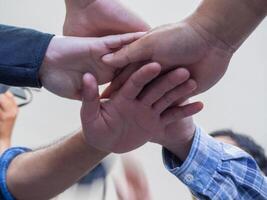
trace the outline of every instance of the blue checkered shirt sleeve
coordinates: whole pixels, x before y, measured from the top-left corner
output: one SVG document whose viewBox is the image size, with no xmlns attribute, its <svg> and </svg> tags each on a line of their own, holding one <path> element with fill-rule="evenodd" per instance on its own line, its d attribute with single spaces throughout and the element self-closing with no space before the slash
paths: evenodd
<svg viewBox="0 0 267 200">
<path fill-rule="evenodd" d="M 231 145 L 225 144 L 217 141 L 208 135 L 204 133 L 202 129 L 197 128 L 195 134 L 193 143 L 188 158 L 183 163 L 174 155 L 166 149 L 163 149 L 163 158 L 166 168 L 189 188 L 195 197 L 199 199 L 232 200 L 267 200 L 267 178 L 263 175 L 254 159 L 249 155 L 240 149 Z"/>
</svg>

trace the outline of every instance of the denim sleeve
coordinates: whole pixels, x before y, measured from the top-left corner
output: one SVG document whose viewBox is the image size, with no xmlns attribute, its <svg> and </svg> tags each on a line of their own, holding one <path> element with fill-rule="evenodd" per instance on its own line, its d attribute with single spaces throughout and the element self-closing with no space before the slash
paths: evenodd
<svg viewBox="0 0 267 200">
<path fill-rule="evenodd" d="M 3 25 L 0 24 L 0 82 L 7 85 L 17 86 L 40 87 L 42 86 L 39 79 L 38 72 L 51 39 L 52 39 L 53 35 L 39 32 L 34 30 L 15 27 Z"/>
<path fill-rule="evenodd" d="M 15 200 L 15 199 L 9 191 L 7 186 L 6 179 L 7 170 L 12 160 L 17 156 L 23 153 L 25 153 L 31 151 L 30 149 L 26 148 L 18 147 L 14 147 L 16 148 L 11 148 L 4 152 L 0 159 L 0 194 L 1 192 L 0 199 L 2 194 L 3 199 L 6 200 Z M 25 170 L 27 169 L 23 169 L 21 170 Z"/>
<path fill-rule="evenodd" d="M 200 128 L 197 128 L 191 150 L 186 160 L 182 163 L 177 157 L 167 150 L 163 149 L 164 164 L 168 170 L 185 184 L 198 199 L 235 200 L 267 200 L 267 179 L 261 172 L 255 160 L 249 155 L 237 147 L 219 142 L 203 132 Z"/>
</svg>

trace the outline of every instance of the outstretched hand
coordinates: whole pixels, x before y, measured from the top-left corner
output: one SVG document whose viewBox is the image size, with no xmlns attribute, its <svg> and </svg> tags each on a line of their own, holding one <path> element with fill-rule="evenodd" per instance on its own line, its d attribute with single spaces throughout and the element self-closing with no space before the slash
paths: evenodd
<svg viewBox="0 0 267 200">
<path fill-rule="evenodd" d="M 193 92 L 196 87 L 196 83 L 189 79 L 189 72 L 184 69 L 176 69 L 160 77 L 161 67 L 158 63 L 151 63 L 140 68 L 137 72 L 133 73 L 120 90 L 107 101 L 101 102 L 99 97 L 97 84 L 95 79 L 91 74 L 86 74 L 83 78 L 83 104 L 81 110 L 81 117 L 84 134 L 86 141 L 91 145 L 103 151 L 119 153 L 127 152 L 135 149 L 141 146 L 150 140 L 154 134 L 164 132 L 165 126 L 176 120 L 180 119 L 198 112 L 194 109 L 194 105 L 182 107 L 171 107 L 172 104 Z"/>
<path fill-rule="evenodd" d="M 197 81 L 198 87 L 194 94 L 197 94 L 205 91 L 214 85 L 224 74 L 227 68 L 233 52 L 224 44 L 217 40 L 199 27 L 194 24 L 193 20 L 188 19 L 184 22 L 162 26 L 151 31 L 137 41 L 125 46 L 117 52 L 106 55 L 102 58 L 105 64 L 113 66 L 125 66 L 132 63 L 151 60 L 159 63 L 163 66 L 163 70 L 170 70 L 174 66 L 182 66 L 190 71 L 192 78 Z M 130 69 L 125 68 L 125 72 L 124 72 L 114 80 L 110 87 L 106 91 L 104 96 L 108 97 L 115 91 L 121 87 L 129 74 Z"/>
<path fill-rule="evenodd" d="M 136 33 L 131 33 L 119 35 L 96 38 L 65 37 L 55 36 L 51 41 L 48 48 L 43 62 L 39 72 L 41 82 L 46 89 L 60 96 L 73 99 L 81 99 L 82 76 L 86 73 L 91 73 L 96 79 L 98 84 L 103 84 L 111 81 L 119 68 L 106 65 L 100 60 L 102 56 L 113 51 L 127 44 L 132 42 L 141 37 L 145 33 L 140 32 Z"/>
</svg>

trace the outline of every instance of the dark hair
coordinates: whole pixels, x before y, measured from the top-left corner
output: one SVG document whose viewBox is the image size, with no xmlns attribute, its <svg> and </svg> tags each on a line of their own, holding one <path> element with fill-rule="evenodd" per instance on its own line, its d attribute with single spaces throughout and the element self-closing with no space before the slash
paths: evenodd
<svg viewBox="0 0 267 200">
<path fill-rule="evenodd" d="M 243 134 L 238 133 L 234 132 L 231 130 L 221 130 L 210 133 L 210 135 L 213 137 L 225 136 L 229 137 L 235 142 L 236 142 L 239 147 L 251 155 L 256 161 L 258 165 L 264 174 L 267 175 L 267 158 L 266 158 L 264 149 L 258 144 L 250 137 Z"/>
</svg>

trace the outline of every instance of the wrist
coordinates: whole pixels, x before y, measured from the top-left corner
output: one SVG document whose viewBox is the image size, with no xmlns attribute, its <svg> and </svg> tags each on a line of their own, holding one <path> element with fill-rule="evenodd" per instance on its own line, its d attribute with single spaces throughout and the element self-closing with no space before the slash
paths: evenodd
<svg viewBox="0 0 267 200">
<path fill-rule="evenodd" d="M 74 9 L 82 9 L 92 3 L 98 0 L 65 0 L 65 3 L 67 11 L 69 10 L 72 11 Z"/>
<path fill-rule="evenodd" d="M 239 0 L 233 1 L 215 0 L 205 0 L 199 7 L 194 14 L 189 17 L 188 21 L 196 31 L 200 33 L 212 46 L 218 47 L 234 53 L 242 44 L 258 25 L 265 17 L 267 13 L 267 4 L 265 0 Z"/>
<path fill-rule="evenodd" d="M 77 137 L 80 143 L 81 143 L 81 147 L 87 151 L 88 151 L 88 154 L 91 160 L 91 156 L 92 154 L 96 157 L 102 158 L 101 159 L 101 160 L 105 157 L 110 154 L 110 152 L 106 152 L 101 150 L 94 147 L 88 143 L 84 134 L 83 131 L 80 131 L 77 135 Z"/>
<path fill-rule="evenodd" d="M 0 138 L 0 155 L 6 151 L 7 149 L 11 147 L 11 139 L 9 138 Z"/>
<path fill-rule="evenodd" d="M 170 141 L 162 145 L 171 152 L 178 158 L 182 161 L 186 160 L 190 152 L 193 142 L 196 129 L 196 126 L 194 125 L 190 127 L 188 127 L 182 131 L 177 130 L 177 134 L 186 136 L 182 138 L 177 138 L 177 140 L 174 139 L 176 138 L 172 138 L 171 141 Z"/>
</svg>

